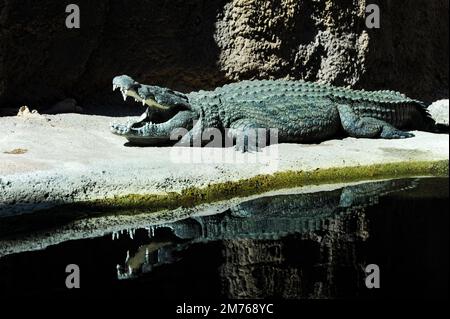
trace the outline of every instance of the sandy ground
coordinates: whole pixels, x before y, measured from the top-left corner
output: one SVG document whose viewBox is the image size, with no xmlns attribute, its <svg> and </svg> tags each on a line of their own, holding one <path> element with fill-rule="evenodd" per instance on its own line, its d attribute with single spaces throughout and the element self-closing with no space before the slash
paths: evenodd
<svg viewBox="0 0 450 319">
<path fill-rule="evenodd" d="M 449 135 L 415 132 L 416 137 L 404 140 L 360 139 L 348 138 L 341 140 L 332 140 L 312 145 L 288 144 L 273 145 L 256 154 L 241 154 L 232 148 L 220 149 L 165 147 L 125 147 L 126 140 L 109 132 L 109 122 L 114 121 L 122 122 L 127 119 L 75 114 L 59 115 L 31 115 L 27 117 L 2 117 L 0 123 L 3 133 L 0 139 L 0 217 L 46 208 L 61 203 L 131 194 L 147 194 L 179 191 L 188 187 L 204 187 L 211 183 L 240 180 L 263 174 L 292 170 L 312 171 L 321 168 L 353 166 L 392 162 L 439 160 L 449 159 Z"/>
</svg>

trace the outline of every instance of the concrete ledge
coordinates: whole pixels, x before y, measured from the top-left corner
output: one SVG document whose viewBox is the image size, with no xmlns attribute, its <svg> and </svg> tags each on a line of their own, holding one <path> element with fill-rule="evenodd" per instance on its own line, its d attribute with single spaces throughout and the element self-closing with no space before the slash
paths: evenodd
<svg viewBox="0 0 450 319">
<path fill-rule="evenodd" d="M 274 145 L 257 154 L 241 154 L 231 149 L 213 149 L 158 147 L 137 148 L 124 146 L 125 140 L 109 133 L 108 127 L 110 121 L 124 121 L 124 119 L 74 114 L 49 116 L 9 117 L 0 118 L 0 124 L 4 132 L 0 140 L 0 217 L 10 216 L 48 208 L 62 204 L 136 194 L 166 194 L 172 192 L 180 192 L 189 188 L 204 188 L 212 184 L 241 181 L 261 175 L 288 172 L 312 172 L 332 168 L 339 169 L 375 165 L 381 169 L 383 164 L 406 164 L 423 163 L 417 170 L 404 170 L 405 174 L 433 175 L 434 162 L 449 160 L 449 135 L 415 132 L 416 137 L 404 140 L 358 139 L 348 138 L 341 140 L 334 140 L 312 145 L 288 144 Z M 373 169 L 364 177 L 364 171 L 359 172 L 358 179 L 369 179 L 373 177 Z M 397 167 L 390 165 L 391 171 Z"/>
</svg>

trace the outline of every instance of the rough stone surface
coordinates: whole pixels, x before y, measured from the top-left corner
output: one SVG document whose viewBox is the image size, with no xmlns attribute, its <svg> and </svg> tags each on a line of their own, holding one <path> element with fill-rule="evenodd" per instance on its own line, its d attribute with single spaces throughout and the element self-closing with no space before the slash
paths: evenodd
<svg viewBox="0 0 450 319">
<path fill-rule="evenodd" d="M 448 0 L 418 0 L 408 3 L 379 0 L 382 15 L 380 29 L 365 29 L 365 12 L 366 0 L 339 1 L 289 0 L 262 1 L 254 0 L 173 0 L 135 0 L 131 6 L 125 1 L 78 1 L 81 11 L 81 29 L 66 29 L 64 22 L 66 17 L 65 8 L 71 1 L 25 1 L 1 0 L 0 5 L 0 108 L 4 114 L 24 105 L 40 110 L 66 98 L 74 98 L 83 105 L 96 105 L 95 100 L 117 105 L 121 99 L 110 95 L 110 82 L 113 76 L 120 74 L 130 74 L 143 83 L 152 83 L 183 91 L 210 89 L 226 82 L 258 78 L 295 78 L 370 89 L 394 89 L 428 102 L 448 96 Z M 94 107 L 89 113 L 104 113 Z"/>
<path fill-rule="evenodd" d="M 436 122 L 438 124 L 447 125 L 448 127 L 449 123 L 449 101 L 448 99 L 446 100 L 440 100 L 435 102 L 431 105 L 429 107 L 429 111 L 433 118 Z"/>
<path fill-rule="evenodd" d="M 163 193 L 181 190 L 190 187 L 204 187 L 211 183 L 242 180 L 261 174 L 292 170 L 314 171 L 321 168 L 354 166 L 393 162 L 439 160 L 449 159 L 449 136 L 420 132 L 416 132 L 416 137 L 404 140 L 376 140 L 348 138 L 341 140 L 333 140 L 318 144 L 279 144 L 265 148 L 264 152 L 247 154 L 236 152 L 233 148 L 221 149 L 158 147 L 137 148 L 124 146 L 126 139 L 110 134 L 108 127 L 109 117 L 70 114 L 58 115 L 43 115 L 36 117 L 0 117 L 0 125 L 6 134 L 0 135 L 0 217 L 52 206 L 61 203 L 131 194 Z"/>
</svg>

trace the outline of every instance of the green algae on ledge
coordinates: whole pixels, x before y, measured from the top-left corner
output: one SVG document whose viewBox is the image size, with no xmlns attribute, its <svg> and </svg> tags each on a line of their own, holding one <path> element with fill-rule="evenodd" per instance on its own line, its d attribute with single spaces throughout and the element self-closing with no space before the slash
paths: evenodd
<svg viewBox="0 0 450 319">
<path fill-rule="evenodd" d="M 64 224 L 93 217 L 117 215 L 128 215 L 149 213 L 166 210 L 172 210 L 181 207 L 193 207 L 200 204 L 212 203 L 239 197 L 246 197 L 276 190 L 312 185 L 341 183 L 360 182 L 381 179 L 395 179 L 421 176 L 448 177 L 449 163 L 447 159 L 442 161 L 402 162 L 364 166 L 318 169 L 311 171 L 291 171 L 279 172 L 272 175 L 258 175 L 248 179 L 212 184 L 204 188 L 190 187 L 178 193 L 174 192 L 158 195 L 154 194 L 138 195 L 134 194 L 94 200 L 64 204 L 30 214 L 21 215 L 4 218 L 0 226 L 0 237 L 6 237 L 14 233 L 58 226 Z"/>
<path fill-rule="evenodd" d="M 237 197 L 245 197 L 274 190 L 320 184 L 344 183 L 378 179 L 390 179 L 420 176 L 448 176 L 449 160 L 441 161 L 403 162 L 350 167 L 319 169 L 312 171 L 292 171 L 278 172 L 271 175 L 258 175 L 248 179 L 211 184 L 204 188 L 193 187 L 187 188 L 178 193 L 173 192 L 162 195 L 138 195 L 134 194 L 73 204 L 94 210 L 108 211 L 110 213 L 120 211 L 124 213 L 142 213 L 144 210 L 148 212 L 181 207 L 191 207 L 205 203 L 210 203 Z"/>
</svg>

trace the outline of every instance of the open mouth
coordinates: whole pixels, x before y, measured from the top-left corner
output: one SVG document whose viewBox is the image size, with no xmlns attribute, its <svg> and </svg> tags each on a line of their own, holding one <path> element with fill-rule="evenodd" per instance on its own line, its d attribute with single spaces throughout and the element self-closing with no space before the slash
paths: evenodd
<svg viewBox="0 0 450 319">
<path fill-rule="evenodd" d="M 143 132 L 151 129 L 151 126 L 159 124 L 163 122 L 163 119 L 157 117 L 150 120 L 151 111 L 150 110 L 151 105 L 148 105 L 148 107 L 144 113 L 140 117 L 137 121 L 133 122 L 129 122 L 125 124 L 111 123 L 111 129 L 112 133 L 123 136 L 130 135 L 142 135 Z M 134 88 L 138 88 L 138 85 L 133 83 L 131 88 L 130 85 L 121 85 L 117 83 L 113 83 L 113 91 L 119 90 L 125 102 L 129 96 L 130 97 L 133 98 L 135 102 L 140 103 L 144 106 L 148 104 L 145 99 L 140 96 Z"/>
<path fill-rule="evenodd" d="M 151 111 L 149 106 L 144 113 L 135 121 L 124 124 L 115 123 L 111 123 L 111 129 L 112 133 L 124 136 L 128 135 L 139 136 L 144 136 L 145 133 L 153 130 L 157 125 L 165 122 L 163 118 L 159 117 L 151 116 Z M 136 101 L 140 102 L 137 98 Z"/>
<path fill-rule="evenodd" d="M 143 105 L 145 105 L 145 100 L 142 99 L 137 93 L 134 89 L 127 88 L 116 84 L 113 84 L 113 91 L 115 91 L 119 89 L 124 101 L 126 101 L 128 96 L 129 96 L 135 99 L 135 102 L 142 102 Z"/>
<path fill-rule="evenodd" d="M 143 106 L 147 105 L 147 106 L 165 110 L 169 109 L 169 107 L 161 104 L 157 102 L 156 101 L 153 96 L 146 96 L 143 92 L 139 92 L 140 85 L 135 85 L 132 87 L 122 86 L 118 84 L 113 84 L 113 91 L 120 90 L 120 94 L 121 93 L 124 100 L 125 101 L 126 101 L 128 96 L 129 97 L 133 98 L 137 103 L 142 103 Z"/>
<path fill-rule="evenodd" d="M 111 132 L 118 135 L 141 135 L 145 128 L 148 131 L 153 126 L 164 122 L 170 119 L 168 113 L 164 118 L 161 116 L 150 116 L 155 113 L 149 108 L 154 107 L 166 110 L 170 108 L 164 107 L 152 100 L 148 97 L 140 96 L 137 90 L 142 86 L 127 76 L 120 76 L 122 77 L 115 78 L 113 82 L 113 91 L 119 90 L 125 102 L 129 96 L 133 98 L 135 102 L 140 103 L 144 106 L 148 106 L 145 112 L 140 117 L 140 118 L 133 122 L 129 122 L 125 124 L 111 123 Z"/>
<path fill-rule="evenodd" d="M 189 123 L 193 120 L 196 115 L 189 107 L 186 97 L 179 93 L 163 88 L 152 86 L 142 85 L 135 81 L 129 76 L 124 75 L 114 78 L 113 83 L 113 91 L 119 90 L 125 102 L 129 96 L 136 102 L 148 107 L 137 121 L 130 121 L 124 124 L 111 123 L 110 127 L 112 133 L 134 140 L 136 139 L 159 140 L 169 138 L 173 129 L 180 127 L 187 128 L 193 125 Z"/>
<path fill-rule="evenodd" d="M 134 98 L 135 102 L 142 103 L 142 105 L 148 105 L 149 107 L 153 107 L 161 109 L 168 109 L 169 107 L 157 102 L 154 96 L 149 88 L 140 84 L 132 79 L 131 77 L 124 75 L 118 76 L 113 79 L 113 91 L 119 90 L 125 102 L 128 97 Z"/>
</svg>

